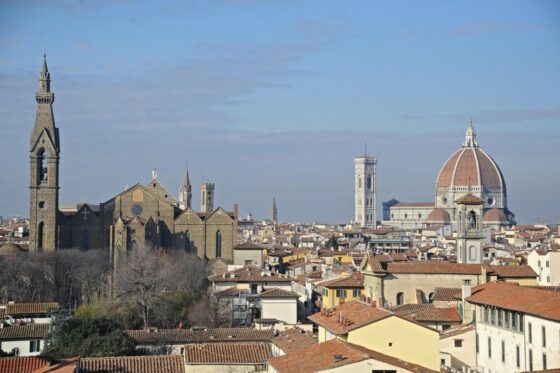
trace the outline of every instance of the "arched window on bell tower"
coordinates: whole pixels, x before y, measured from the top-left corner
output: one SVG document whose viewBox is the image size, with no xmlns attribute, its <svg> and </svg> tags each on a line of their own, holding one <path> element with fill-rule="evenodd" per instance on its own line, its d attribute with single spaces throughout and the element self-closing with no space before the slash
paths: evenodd
<svg viewBox="0 0 560 373">
<path fill-rule="evenodd" d="M 47 182 L 48 172 L 48 154 L 46 150 L 42 149 L 38 152 L 37 160 L 38 170 L 38 184 L 45 183 Z"/>
<path fill-rule="evenodd" d="M 44 222 L 40 222 L 38 225 L 37 230 L 37 243 L 36 245 L 37 251 L 41 251 L 43 250 L 45 229 L 44 228 Z"/>
<path fill-rule="evenodd" d="M 216 233 L 216 253 L 215 257 L 217 258 L 222 256 L 222 235 L 220 231 L 218 230 Z"/>
</svg>

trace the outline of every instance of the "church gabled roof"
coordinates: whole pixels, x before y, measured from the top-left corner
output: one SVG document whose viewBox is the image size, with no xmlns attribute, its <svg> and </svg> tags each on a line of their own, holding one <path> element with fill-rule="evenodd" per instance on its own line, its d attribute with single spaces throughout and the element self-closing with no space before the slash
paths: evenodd
<svg viewBox="0 0 560 373">
<path fill-rule="evenodd" d="M 143 185 L 139 183 L 137 183 L 134 185 L 126 189 L 122 192 L 116 195 L 108 200 L 104 203 L 102 204 L 106 205 L 112 202 L 118 197 L 132 192 L 137 189 L 142 189 L 143 191 L 160 200 L 160 202 L 164 203 L 170 206 L 170 207 L 174 207 L 176 205 L 173 203 L 171 203 L 163 198 L 158 194 Z"/>
<path fill-rule="evenodd" d="M 175 222 L 176 222 L 180 219 L 184 221 L 184 219 L 190 220 L 192 218 L 191 217 L 195 219 L 199 222 L 202 222 L 205 218 L 201 217 L 201 213 L 199 213 L 195 211 L 190 207 L 189 207 L 184 210 L 178 210 L 181 212 L 174 218 Z"/>
<path fill-rule="evenodd" d="M 146 184 L 145 188 L 150 190 L 168 203 L 172 205 L 176 205 L 178 201 L 157 178 L 157 173 L 155 173 L 155 177 L 153 176 L 150 183 Z"/>
<path fill-rule="evenodd" d="M 205 218 L 205 221 L 208 221 L 214 218 L 214 217 L 222 214 L 226 216 L 230 219 L 235 219 L 234 214 L 233 212 L 229 212 L 225 211 L 222 207 L 218 207 Z"/>
</svg>

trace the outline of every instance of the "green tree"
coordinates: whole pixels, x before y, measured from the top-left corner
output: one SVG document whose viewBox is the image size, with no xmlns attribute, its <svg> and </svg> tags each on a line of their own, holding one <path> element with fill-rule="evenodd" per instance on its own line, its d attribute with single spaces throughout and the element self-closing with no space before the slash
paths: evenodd
<svg viewBox="0 0 560 373">
<path fill-rule="evenodd" d="M 336 249 L 338 248 L 338 244 L 337 239 L 333 236 L 335 235 L 331 235 L 327 242 L 326 241 L 325 247 L 328 248 L 332 249 Z"/>
<path fill-rule="evenodd" d="M 86 357 L 117 356 L 134 354 L 134 341 L 124 330 L 121 324 L 115 321 L 105 317 L 90 318 L 88 317 L 77 317 L 73 316 L 55 320 L 49 340 L 44 354 L 55 359 L 77 357 L 75 356 Z"/>
</svg>

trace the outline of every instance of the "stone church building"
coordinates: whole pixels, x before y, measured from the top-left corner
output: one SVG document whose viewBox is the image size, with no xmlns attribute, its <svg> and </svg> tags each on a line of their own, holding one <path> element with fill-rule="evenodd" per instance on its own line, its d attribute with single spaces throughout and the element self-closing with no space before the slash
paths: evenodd
<svg viewBox="0 0 560 373">
<path fill-rule="evenodd" d="M 29 246 L 31 251 L 49 251 L 68 248 L 107 249 L 113 258 L 137 245 L 144 244 L 196 253 L 199 257 L 208 259 L 219 258 L 232 260 L 233 248 L 237 243 L 237 216 L 219 207 L 214 210 L 214 183 L 201 184 L 201 212 L 194 211 L 191 204 L 192 190 L 187 172 L 177 200 L 158 180 L 157 171 L 153 171 L 151 181 L 145 185 L 136 184 L 99 205 L 82 204 L 73 209 L 60 209 L 58 204 L 59 194 L 59 178 L 60 144 L 58 129 L 55 125 L 52 107 L 54 95 L 50 88 L 50 76 L 44 55 L 39 80 L 39 89 L 35 96 L 38 106 L 35 124 L 31 135 L 30 152 L 30 217 Z"/>
</svg>

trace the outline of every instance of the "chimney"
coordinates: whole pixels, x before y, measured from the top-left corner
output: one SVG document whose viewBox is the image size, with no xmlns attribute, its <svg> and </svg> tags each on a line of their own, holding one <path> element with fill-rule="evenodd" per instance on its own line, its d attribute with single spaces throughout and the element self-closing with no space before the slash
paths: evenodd
<svg viewBox="0 0 560 373">
<path fill-rule="evenodd" d="M 464 279 L 462 287 L 462 315 L 460 315 L 463 324 L 470 324 L 473 320 L 473 314 L 472 305 L 465 299 L 471 296 L 471 283 L 470 279 Z"/>
<path fill-rule="evenodd" d="M 343 360 L 344 359 L 343 355 L 339 354 L 335 354 L 334 356 L 333 354 L 333 362 L 339 362 Z"/>
<path fill-rule="evenodd" d="M 234 205 L 234 219 L 237 220 L 239 216 L 239 206 L 236 202 Z"/>
</svg>

